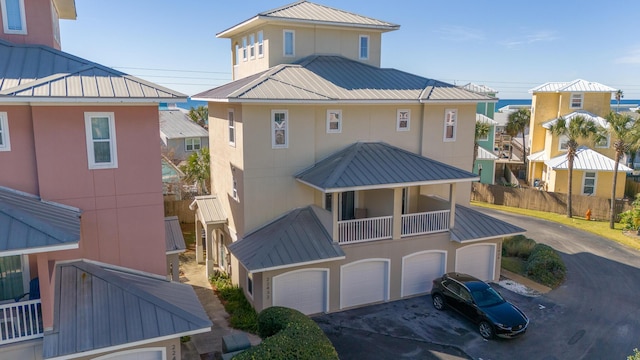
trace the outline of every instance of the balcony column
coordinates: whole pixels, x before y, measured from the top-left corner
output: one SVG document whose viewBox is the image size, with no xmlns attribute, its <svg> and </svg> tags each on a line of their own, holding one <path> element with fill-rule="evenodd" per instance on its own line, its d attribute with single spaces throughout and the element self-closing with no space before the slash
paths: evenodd
<svg viewBox="0 0 640 360">
<path fill-rule="evenodd" d="M 400 239 L 402 234 L 402 198 L 403 188 L 394 188 L 393 201 L 393 212 L 392 235 L 392 239 Z"/>
<path fill-rule="evenodd" d="M 331 200 L 332 218 L 333 218 L 332 222 L 333 226 L 332 237 L 334 243 L 338 243 L 339 241 L 338 217 L 339 213 L 338 209 L 339 203 L 339 197 L 340 193 L 332 193 Z"/>
<path fill-rule="evenodd" d="M 451 183 L 450 186 L 449 198 L 450 206 L 449 225 L 449 229 L 451 229 L 454 227 L 455 211 L 455 207 L 456 203 L 455 200 L 455 196 L 456 192 L 455 191 L 456 187 L 456 183 Z"/>
</svg>

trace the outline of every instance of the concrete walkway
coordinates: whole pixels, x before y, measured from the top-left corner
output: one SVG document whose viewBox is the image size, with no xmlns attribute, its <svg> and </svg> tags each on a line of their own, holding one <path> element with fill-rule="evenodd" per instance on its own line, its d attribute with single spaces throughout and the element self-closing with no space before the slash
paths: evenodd
<svg viewBox="0 0 640 360">
<path fill-rule="evenodd" d="M 215 294 L 205 274 L 205 266 L 202 264 L 197 264 L 195 260 L 195 252 L 192 250 L 188 250 L 180 256 L 180 282 L 190 284 L 194 289 L 202 305 L 213 323 L 211 331 L 206 333 L 199 334 L 192 336 L 190 341 L 182 344 L 181 349 L 182 354 L 181 359 L 186 360 L 195 360 L 200 359 L 204 360 L 217 359 L 221 359 L 222 341 L 222 337 L 234 333 L 241 333 L 242 331 L 229 327 L 228 320 L 229 316 L 226 312 L 223 305 Z M 256 345 L 260 343 L 261 339 L 256 335 L 246 333 L 252 345 Z"/>
</svg>

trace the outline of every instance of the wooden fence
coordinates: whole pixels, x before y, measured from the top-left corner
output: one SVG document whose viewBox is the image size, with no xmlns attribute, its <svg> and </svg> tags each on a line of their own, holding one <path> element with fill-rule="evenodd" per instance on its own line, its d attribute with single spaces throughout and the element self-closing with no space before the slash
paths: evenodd
<svg viewBox="0 0 640 360">
<path fill-rule="evenodd" d="M 165 217 L 172 216 L 178 216 L 180 222 L 183 223 L 191 224 L 195 223 L 195 211 L 189 209 L 189 205 L 194 201 L 192 199 L 188 200 L 174 200 L 168 197 L 166 197 L 164 201 L 164 213 Z"/>
<path fill-rule="evenodd" d="M 566 214 L 567 198 L 566 194 L 542 191 L 532 188 L 519 188 L 477 183 L 473 183 L 471 199 L 475 201 L 485 202 L 493 204 L 562 214 Z M 592 213 L 591 218 L 595 220 L 605 220 L 609 219 L 610 206 L 610 199 L 601 198 L 592 196 L 572 195 L 572 212 L 575 216 L 584 217 L 589 208 Z M 632 209 L 630 202 L 626 200 L 616 200 L 615 212 L 617 217 L 622 212 Z"/>
</svg>

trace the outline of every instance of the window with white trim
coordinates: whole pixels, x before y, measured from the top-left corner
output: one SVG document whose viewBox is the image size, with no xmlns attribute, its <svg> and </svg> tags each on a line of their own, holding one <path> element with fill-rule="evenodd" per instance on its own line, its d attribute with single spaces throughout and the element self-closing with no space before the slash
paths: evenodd
<svg viewBox="0 0 640 360">
<path fill-rule="evenodd" d="M 559 139 L 558 140 L 558 151 L 566 151 L 568 150 L 568 146 L 569 138 L 565 135 L 560 135 Z"/>
<path fill-rule="evenodd" d="M 253 299 L 253 277 L 252 273 L 248 272 L 247 275 L 247 292 Z"/>
<path fill-rule="evenodd" d="M 236 42 L 235 49 L 235 60 L 234 65 L 239 65 L 239 64 L 241 60 L 241 49 L 239 44 L 237 43 Z"/>
<path fill-rule="evenodd" d="M 369 58 L 369 36 L 367 35 L 360 35 L 359 38 L 359 59 L 362 60 L 368 60 Z"/>
<path fill-rule="evenodd" d="M 0 151 L 10 151 L 11 149 L 10 145 L 10 141 L 8 121 L 7 112 L 0 112 Z"/>
<path fill-rule="evenodd" d="M 237 201 L 238 201 L 238 197 L 237 182 L 234 176 L 232 176 L 232 198 Z"/>
<path fill-rule="evenodd" d="M 185 151 L 196 151 L 201 149 L 201 138 L 186 138 L 185 141 Z"/>
<path fill-rule="evenodd" d="M 295 31 L 293 30 L 283 30 L 283 55 L 286 57 L 291 57 L 295 56 Z"/>
<path fill-rule="evenodd" d="M 249 53 L 250 59 L 254 59 L 255 57 L 255 36 L 254 34 L 250 34 L 249 39 Z"/>
<path fill-rule="evenodd" d="M 410 126 L 411 112 L 409 109 L 398 109 L 397 112 L 397 121 L 396 130 L 399 131 L 408 131 L 410 130 Z"/>
<path fill-rule="evenodd" d="M 584 172 L 582 188 L 582 195 L 593 195 L 595 191 L 596 181 L 596 172 Z"/>
<path fill-rule="evenodd" d="M 341 133 L 342 127 L 342 110 L 327 110 L 326 129 L 327 133 Z"/>
<path fill-rule="evenodd" d="M 0 6 L 1 4 L 4 33 L 9 34 L 19 34 L 26 35 L 27 33 L 24 0 L 0 0 Z"/>
<path fill-rule="evenodd" d="M 581 109 L 583 105 L 583 93 L 572 93 L 571 96 L 570 108 L 573 109 Z"/>
<path fill-rule="evenodd" d="M 599 141 L 595 143 L 595 147 L 598 148 L 609 148 L 610 144 L 610 134 L 607 134 L 606 136 Z"/>
<path fill-rule="evenodd" d="M 445 109 L 444 128 L 444 141 L 446 142 L 455 141 L 456 136 L 457 116 L 457 109 Z"/>
<path fill-rule="evenodd" d="M 117 168 L 117 151 L 114 112 L 108 112 L 100 113 L 98 112 L 87 112 L 85 115 L 85 123 L 88 163 L 89 169 Z"/>
<path fill-rule="evenodd" d="M 272 132 L 272 148 L 288 148 L 288 110 L 272 110 L 271 114 Z"/>
<path fill-rule="evenodd" d="M 228 109 L 228 123 L 229 143 L 230 145 L 235 146 L 235 125 L 234 110 L 232 109 Z"/>
<path fill-rule="evenodd" d="M 264 55 L 264 38 L 263 31 L 258 31 L 257 36 L 257 53 L 259 58 L 262 58 Z"/>
<path fill-rule="evenodd" d="M 248 38 L 244 37 L 242 39 L 242 57 L 243 61 L 247 61 L 247 39 Z"/>
<path fill-rule="evenodd" d="M 57 10 L 55 6 L 51 6 L 52 16 L 52 22 L 54 39 L 59 46 L 60 44 L 60 35 L 59 20 L 59 16 Z"/>
</svg>

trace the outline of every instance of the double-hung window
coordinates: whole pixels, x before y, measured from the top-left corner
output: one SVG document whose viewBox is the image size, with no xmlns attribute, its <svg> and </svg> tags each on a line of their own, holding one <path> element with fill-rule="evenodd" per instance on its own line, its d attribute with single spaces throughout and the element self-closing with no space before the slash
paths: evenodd
<svg viewBox="0 0 640 360">
<path fill-rule="evenodd" d="M 243 61 L 247 61 L 247 39 L 248 38 L 244 37 L 242 39 L 242 57 Z"/>
<path fill-rule="evenodd" d="M 573 109 L 581 109 L 583 105 L 583 93 L 572 93 L 571 95 L 571 99 L 570 108 Z"/>
<path fill-rule="evenodd" d="M 228 109 L 228 127 L 229 141 L 229 145 L 235 146 L 235 141 L 236 137 L 235 132 L 235 125 L 234 110 L 232 109 Z"/>
<path fill-rule="evenodd" d="M 585 172 L 584 175 L 583 180 L 582 195 L 593 195 L 595 191 L 596 177 L 596 172 Z"/>
<path fill-rule="evenodd" d="M 369 58 L 369 36 L 367 35 L 360 35 L 359 38 L 359 59 L 362 60 L 368 60 Z"/>
<path fill-rule="evenodd" d="M 283 55 L 286 57 L 291 57 L 295 56 L 295 32 L 292 30 L 284 30 L 283 33 Z"/>
<path fill-rule="evenodd" d="M 250 59 L 254 59 L 255 57 L 255 35 L 253 34 L 252 33 L 249 37 L 249 53 Z"/>
<path fill-rule="evenodd" d="M 237 182 L 235 177 L 232 177 L 232 198 L 237 201 L 238 201 L 238 197 Z"/>
<path fill-rule="evenodd" d="M 259 58 L 263 57 L 264 55 L 264 38 L 263 31 L 259 31 L 257 34 L 257 53 Z"/>
<path fill-rule="evenodd" d="M 608 134 L 600 140 L 595 143 L 595 147 L 598 148 L 609 148 L 610 144 L 610 134 Z"/>
<path fill-rule="evenodd" d="M 568 149 L 568 144 L 569 140 L 568 136 L 564 135 L 560 135 L 558 141 L 558 151 L 567 151 Z"/>
<path fill-rule="evenodd" d="M 2 16 L 4 32 L 7 34 L 19 34 L 26 35 L 27 31 L 25 13 L 24 0 L 0 0 L 0 6 L 2 10 Z"/>
<path fill-rule="evenodd" d="M 409 109 L 398 109 L 397 112 L 397 119 L 396 130 L 399 131 L 409 131 L 410 129 L 410 123 L 411 113 Z"/>
<path fill-rule="evenodd" d="M 89 169 L 118 168 L 115 124 L 114 113 L 110 112 L 99 113 L 95 112 L 87 112 L 85 115 L 85 123 L 88 163 Z"/>
<path fill-rule="evenodd" d="M 185 141 L 185 151 L 196 151 L 201 149 L 201 139 L 199 138 L 186 138 Z"/>
<path fill-rule="evenodd" d="M 457 114 L 457 109 L 445 109 L 444 130 L 444 141 L 448 142 L 455 141 L 456 136 Z"/>
<path fill-rule="evenodd" d="M 272 148 L 276 149 L 279 148 L 288 148 L 288 110 L 272 110 L 271 114 L 272 132 Z"/>
<path fill-rule="evenodd" d="M 10 146 L 10 142 L 8 122 L 7 113 L 5 112 L 0 112 L 0 151 L 9 151 L 11 150 Z"/>
<path fill-rule="evenodd" d="M 342 127 L 342 110 L 327 110 L 326 129 L 327 133 L 341 133 Z"/>
</svg>

